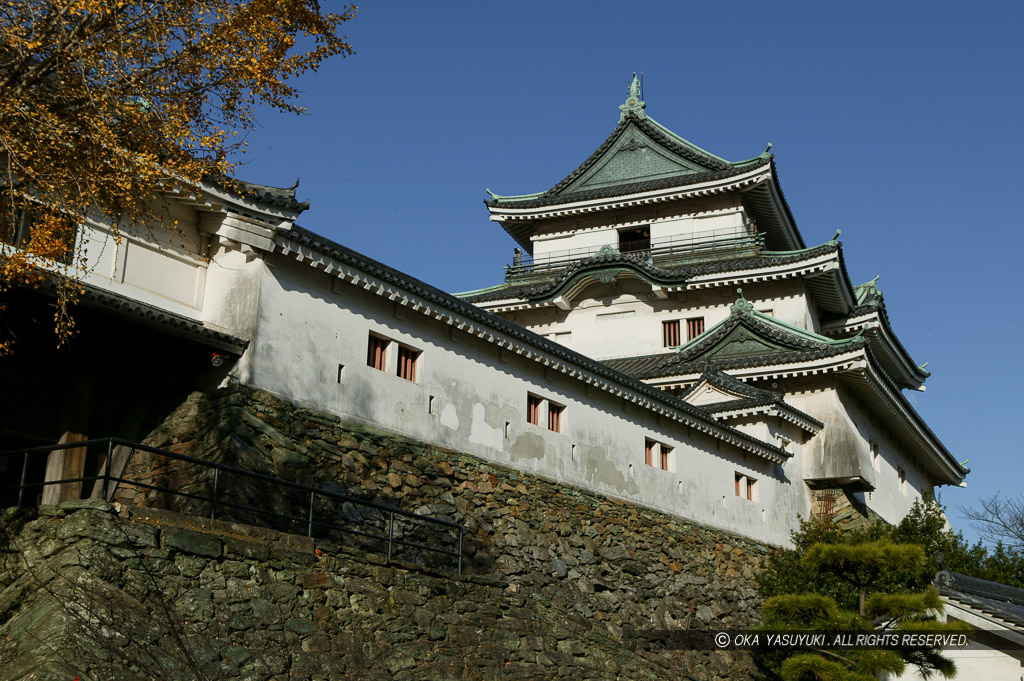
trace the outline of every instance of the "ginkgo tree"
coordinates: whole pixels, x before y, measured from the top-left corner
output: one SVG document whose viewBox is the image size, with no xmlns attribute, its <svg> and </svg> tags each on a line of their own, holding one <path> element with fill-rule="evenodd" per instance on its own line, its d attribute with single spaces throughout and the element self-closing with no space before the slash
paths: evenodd
<svg viewBox="0 0 1024 681">
<path fill-rule="evenodd" d="M 58 299 L 55 326 L 60 340 L 66 338 L 74 326 L 66 308 L 76 294 L 74 242 L 76 227 L 87 219 L 100 219 L 111 225 L 141 224 L 151 218 L 150 199 L 158 188 L 194 190 L 204 178 L 229 178 L 245 133 L 255 125 L 257 112 L 264 107 L 301 114 L 294 79 L 332 56 L 353 53 L 339 28 L 355 14 L 356 7 L 345 7 L 339 12 L 324 12 L 317 0 L 4 0 L 0 5 L 0 294 L 14 285 L 37 285 L 44 280 L 57 283 Z M 10 339 L 0 337 L 0 354 L 11 351 Z"/>
</svg>

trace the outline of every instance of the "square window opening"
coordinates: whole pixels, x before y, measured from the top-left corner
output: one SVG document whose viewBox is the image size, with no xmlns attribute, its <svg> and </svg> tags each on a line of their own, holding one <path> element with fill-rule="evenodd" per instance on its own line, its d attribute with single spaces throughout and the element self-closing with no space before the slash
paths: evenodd
<svg viewBox="0 0 1024 681">
<path fill-rule="evenodd" d="M 619 251 L 622 253 L 632 253 L 649 251 L 651 247 L 650 232 L 649 226 L 629 229 L 622 229 L 618 231 Z"/>
</svg>

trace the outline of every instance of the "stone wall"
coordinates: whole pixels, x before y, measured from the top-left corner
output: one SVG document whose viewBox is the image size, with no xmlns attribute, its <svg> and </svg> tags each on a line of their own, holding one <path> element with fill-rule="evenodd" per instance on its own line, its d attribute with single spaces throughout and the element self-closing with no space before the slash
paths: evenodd
<svg viewBox="0 0 1024 681">
<path fill-rule="evenodd" d="M 202 666 L 254 678 L 454 679 L 458 678 L 717 679 L 749 677 L 755 670 L 747 654 L 705 651 L 635 650 L 629 646 L 629 630 L 743 628 L 755 621 L 760 602 L 752 581 L 768 550 L 762 545 L 641 508 L 484 463 L 472 458 L 337 421 L 335 417 L 300 409 L 262 392 L 235 387 L 208 395 L 194 394 L 148 439 L 149 444 L 453 520 L 467 528 L 465 574 L 456 576 L 451 565 L 422 551 L 404 551 L 388 566 L 380 543 L 321 531 L 308 538 L 223 520 L 210 522 L 205 504 L 122 487 L 114 507 L 98 500 L 41 509 L 41 516 L 23 527 L 5 557 L 0 599 L 1 634 L 18 642 L 0 655 L 4 669 L 30 670 L 41 655 L 56 669 L 79 672 L 31 643 L 43 623 L 61 630 L 46 635 L 80 642 L 62 649 L 85 665 L 90 655 L 116 657 L 93 639 L 120 640 L 116 625 L 105 639 L 52 602 L 59 589 L 93 581 L 106 600 L 78 610 L 107 610 L 115 622 L 126 612 L 147 614 L 139 635 L 164 652 L 146 657 L 187 668 L 188 658 L 167 653 L 188 648 Z M 212 481 L 182 467 L 159 465 L 136 453 L 128 474 L 177 483 L 194 491 L 208 490 Z M 223 481 L 237 500 L 300 515 L 301 500 L 272 498 L 262 485 Z M 317 512 L 359 526 L 373 526 L 380 518 L 351 506 Z M 444 544 L 450 537 L 407 526 L 402 536 Z M 222 509 L 237 521 L 270 523 L 245 510 Z M 56 585 L 50 591 L 31 587 L 35 579 Z M 148 678 L 143 664 L 134 678 Z M 103 612 L 88 621 L 104 623 Z M 25 556 L 37 567 L 25 570 Z"/>
</svg>

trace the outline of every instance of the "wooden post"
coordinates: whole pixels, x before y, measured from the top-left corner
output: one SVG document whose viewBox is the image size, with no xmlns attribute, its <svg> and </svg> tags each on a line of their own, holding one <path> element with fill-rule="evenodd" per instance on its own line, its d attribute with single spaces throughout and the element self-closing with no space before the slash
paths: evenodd
<svg viewBox="0 0 1024 681">
<path fill-rule="evenodd" d="M 82 441 L 87 439 L 89 395 L 88 377 L 78 374 L 72 379 L 70 390 L 65 393 L 64 406 L 62 410 L 62 433 L 59 443 L 64 444 Z M 79 447 L 53 451 L 48 455 L 45 476 L 46 481 L 83 477 L 85 468 L 86 447 Z M 48 485 L 43 487 L 42 504 L 56 504 L 68 500 L 81 498 L 82 482 Z"/>
</svg>

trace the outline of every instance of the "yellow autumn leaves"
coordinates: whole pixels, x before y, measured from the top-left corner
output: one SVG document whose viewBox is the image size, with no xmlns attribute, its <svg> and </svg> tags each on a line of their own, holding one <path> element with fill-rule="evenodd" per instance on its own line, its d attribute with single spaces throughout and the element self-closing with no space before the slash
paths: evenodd
<svg viewBox="0 0 1024 681">
<path fill-rule="evenodd" d="M 157 3 L 140 0 L 8 0 L 0 4 L 0 196 L 0 316 L 3 291 L 14 285 L 30 285 L 59 276 L 74 279 L 74 227 L 89 216 L 102 215 L 111 226 L 149 221 L 149 200 L 158 187 L 195 189 L 202 178 L 229 176 L 242 133 L 253 127 L 259 106 L 299 113 L 296 88 L 288 81 L 334 56 L 353 52 L 339 30 L 357 11 L 352 6 L 339 13 L 323 13 L 317 0 L 180 0 Z M 60 308 L 54 323 L 61 340 L 71 332 L 70 316 Z M 0 354 L 10 349 L 0 337 Z M 67 296 L 68 285 L 56 286 Z"/>
</svg>

